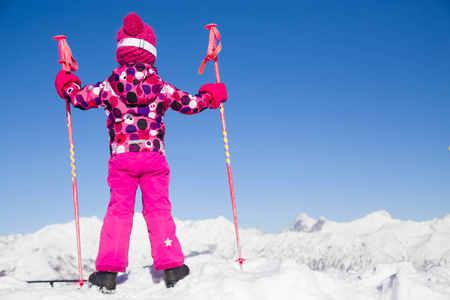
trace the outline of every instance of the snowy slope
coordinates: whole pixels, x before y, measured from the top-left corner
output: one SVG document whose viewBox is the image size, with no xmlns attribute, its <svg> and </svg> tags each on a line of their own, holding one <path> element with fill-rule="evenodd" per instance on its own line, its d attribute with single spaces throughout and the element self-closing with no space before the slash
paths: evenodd
<svg viewBox="0 0 450 300">
<path fill-rule="evenodd" d="M 200 221 L 176 221 L 179 235 L 192 274 L 175 289 L 165 290 L 162 273 L 153 270 L 145 224 L 141 214 L 136 214 L 131 240 L 129 272 L 119 277 L 118 293 L 108 299 L 149 299 L 346 299 L 450 299 L 450 215 L 444 218 L 423 222 L 402 221 L 395 219 L 386 212 L 380 211 L 349 223 L 337 223 L 322 218 L 315 220 L 302 213 L 285 231 L 278 234 L 266 234 L 255 229 L 241 230 L 242 254 L 249 260 L 244 263 L 244 272 L 240 271 L 237 263 L 232 261 L 238 257 L 233 223 L 223 217 Z M 77 279 L 78 275 L 75 228 L 73 223 L 50 225 L 33 234 L 0 237 L 0 299 L 104 299 L 104 295 L 86 287 L 78 289 L 71 285 L 57 284 L 52 288 L 47 284 L 25 284 L 25 280 Z M 98 238 L 102 221 L 95 217 L 80 219 L 82 244 L 83 270 L 85 278 L 92 272 L 98 246 Z"/>
<path fill-rule="evenodd" d="M 261 258 L 248 260 L 244 264 L 244 271 L 240 271 L 237 264 L 216 256 L 203 254 L 187 259 L 187 263 L 191 268 L 191 274 L 172 289 L 165 289 L 162 272 L 156 272 L 151 266 L 137 267 L 118 277 L 117 293 L 113 295 L 104 295 L 86 285 L 80 288 L 71 284 L 55 284 L 53 288 L 48 284 L 28 284 L 12 276 L 0 277 L 0 299 L 16 300 L 45 299 L 146 299 L 233 300 L 295 300 L 299 299 L 318 300 L 444 300 L 450 299 L 450 268 L 442 267 L 433 267 L 426 271 L 416 271 L 411 263 L 382 264 L 365 271 L 351 272 L 340 272 L 331 270 L 324 272 L 313 270 L 292 260 L 275 261 Z"/>
</svg>

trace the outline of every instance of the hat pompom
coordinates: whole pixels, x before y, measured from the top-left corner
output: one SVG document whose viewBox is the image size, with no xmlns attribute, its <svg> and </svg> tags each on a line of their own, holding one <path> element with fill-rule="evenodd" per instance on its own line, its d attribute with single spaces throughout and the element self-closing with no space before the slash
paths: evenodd
<svg viewBox="0 0 450 300">
<path fill-rule="evenodd" d="M 142 20 L 137 14 L 133 13 L 130 13 L 124 18 L 124 22 L 123 29 L 126 35 L 133 36 L 133 37 L 138 35 L 139 33 L 143 31 L 144 24 Z"/>
</svg>

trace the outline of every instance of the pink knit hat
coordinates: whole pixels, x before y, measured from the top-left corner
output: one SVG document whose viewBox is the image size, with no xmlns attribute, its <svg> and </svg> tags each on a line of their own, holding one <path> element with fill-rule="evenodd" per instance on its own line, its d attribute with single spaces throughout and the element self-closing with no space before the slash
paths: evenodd
<svg viewBox="0 0 450 300">
<path fill-rule="evenodd" d="M 156 59 L 156 37 L 152 28 L 148 25 L 143 23 L 142 19 L 136 13 L 129 13 L 124 19 L 123 27 L 117 32 L 116 40 L 118 43 L 116 53 L 116 59 L 119 64 L 122 65 L 129 63 L 147 63 L 153 65 Z"/>
</svg>

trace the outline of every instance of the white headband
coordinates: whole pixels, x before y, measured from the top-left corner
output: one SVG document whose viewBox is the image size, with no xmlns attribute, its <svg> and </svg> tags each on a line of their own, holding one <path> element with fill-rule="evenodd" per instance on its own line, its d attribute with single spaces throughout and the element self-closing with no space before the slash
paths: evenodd
<svg viewBox="0 0 450 300">
<path fill-rule="evenodd" d="M 145 50 L 149 52 L 155 56 L 156 59 L 157 55 L 157 51 L 155 47 L 150 43 L 142 39 L 132 38 L 125 38 L 121 40 L 117 43 L 117 48 L 124 46 L 131 46 L 140 48 Z"/>
</svg>

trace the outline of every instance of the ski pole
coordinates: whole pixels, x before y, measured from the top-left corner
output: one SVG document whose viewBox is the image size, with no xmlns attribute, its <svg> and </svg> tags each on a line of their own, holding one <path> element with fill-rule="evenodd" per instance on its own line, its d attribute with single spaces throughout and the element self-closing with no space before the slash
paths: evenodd
<svg viewBox="0 0 450 300">
<path fill-rule="evenodd" d="M 242 258 L 238 223 L 234 190 L 232 173 L 229 149 L 227 132 L 226 125 L 223 102 L 220 105 L 220 112 L 222 127 L 222 131 L 223 135 L 227 169 L 230 191 L 231 199 L 234 221 L 236 236 L 239 258 L 236 262 L 239 262 L 241 271 L 243 270 L 243 262 L 246 260 Z M 221 50 L 221 38 L 216 24 L 209 24 L 204 27 L 209 30 L 209 42 L 208 46 L 207 55 L 203 60 L 198 72 L 200 74 L 202 74 L 207 61 L 214 60 L 214 66 L 216 79 L 216 83 L 220 83 L 220 78 L 217 55 Z M 217 40 L 219 41 L 219 45 L 217 45 Z"/>
<path fill-rule="evenodd" d="M 79 216 L 78 201 L 77 184 L 75 168 L 75 159 L 74 148 L 73 135 L 71 113 L 69 100 L 66 99 L 66 109 L 68 132 L 70 147 L 71 170 L 72 176 L 73 200 L 74 206 L 75 220 L 77 243 L 78 256 L 79 278 L 78 284 L 82 287 L 85 281 L 82 278 L 82 263 L 81 250 L 80 231 Z M 57 62 L 62 64 L 62 69 L 66 71 L 78 71 L 78 65 L 73 57 L 70 49 L 66 41 L 66 36 L 62 35 L 59 35 L 52 38 L 58 41 L 59 51 L 60 60 Z"/>
</svg>

